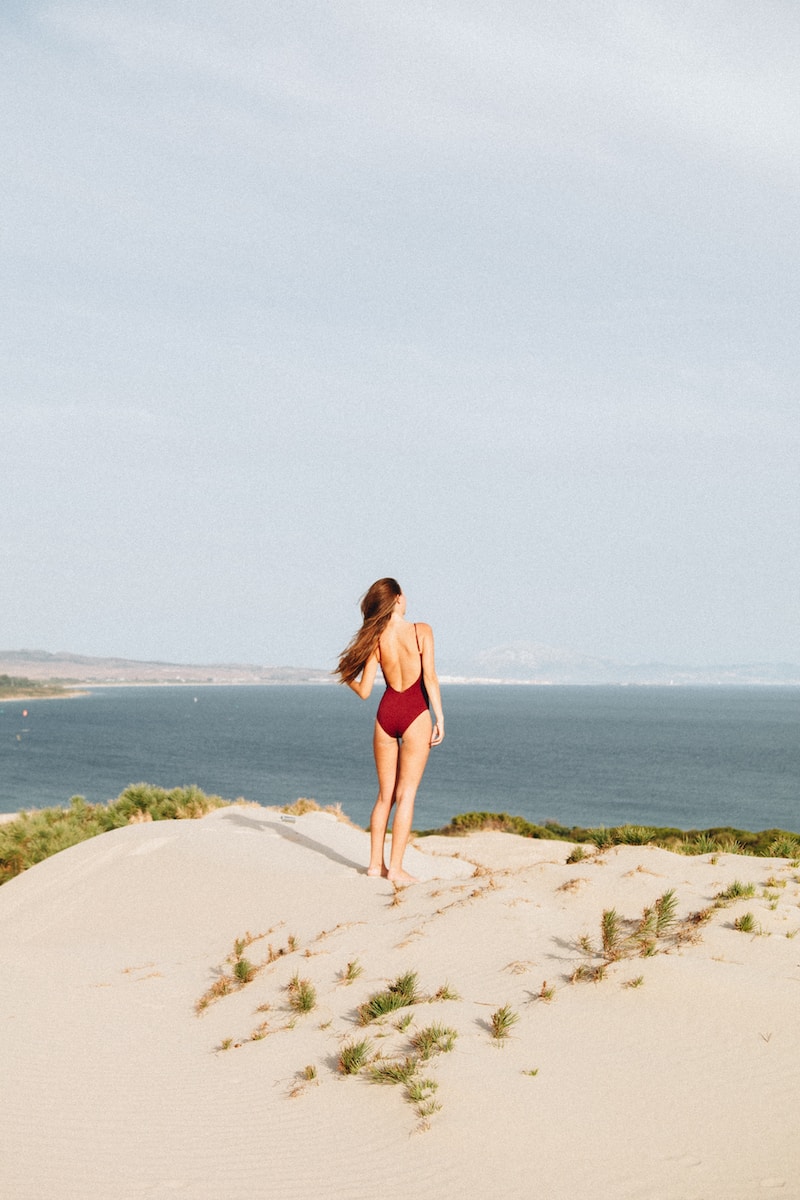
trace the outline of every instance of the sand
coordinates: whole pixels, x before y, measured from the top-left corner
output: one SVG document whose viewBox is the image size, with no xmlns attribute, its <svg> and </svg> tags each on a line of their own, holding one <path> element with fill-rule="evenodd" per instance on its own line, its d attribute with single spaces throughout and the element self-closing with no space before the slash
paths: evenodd
<svg viewBox="0 0 800 1200">
<path fill-rule="evenodd" d="M 567 865 L 571 845 L 498 833 L 420 840 L 405 863 L 423 882 L 397 892 L 389 882 L 366 878 L 367 834 L 320 812 L 285 821 L 276 811 L 234 806 L 197 820 L 138 824 L 101 836 L 45 861 L 0 889 L 0 1049 L 3 1135 L 0 1153 L 0 1195 L 18 1200 L 123 1200 L 145 1198 L 439 1197 L 648 1200 L 745 1200 L 764 1195 L 800 1196 L 800 1154 L 796 1107 L 800 1058 L 800 871 L 785 861 L 727 855 L 687 857 L 648 847 L 621 847 Z M 425 1093 L 441 1107 L 423 1117 L 399 1087 L 338 1071 L 342 1046 L 368 1037 L 373 1053 L 400 1060 L 413 1052 L 410 1036 L 435 1022 L 457 1033 L 452 1050 L 422 1064 L 417 1076 L 438 1085 Z M 673 888 L 679 920 L 648 956 L 628 955 L 608 964 L 600 981 L 572 980 L 576 970 L 602 964 L 581 939 L 598 946 L 604 908 L 633 921 Z M 358 1024 L 357 1007 L 408 970 L 416 972 L 424 1001 L 366 1028 Z M 242 953 L 260 969 L 251 982 L 196 1012 L 196 1004 L 223 973 L 235 939 L 259 935 Z M 735 880 L 754 883 L 757 895 L 713 910 L 706 922 L 689 921 Z M 318 1001 L 309 1013 L 294 1014 L 287 986 L 294 974 L 313 983 Z M 491 1037 L 491 1016 L 506 1004 L 518 1017 L 503 1042 Z M 759 932 L 740 933 L 733 921 L 751 911 Z M 429 999 L 446 984 L 459 999 Z M 362 970 L 350 983 L 342 978 L 354 961 Z"/>
</svg>

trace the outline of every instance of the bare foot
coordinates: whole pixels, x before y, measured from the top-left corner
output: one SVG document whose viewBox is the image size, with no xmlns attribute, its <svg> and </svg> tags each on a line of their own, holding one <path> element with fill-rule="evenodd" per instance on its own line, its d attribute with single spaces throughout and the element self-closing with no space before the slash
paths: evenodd
<svg viewBox="0 0 800 1200">
<path fill-rule="evenodd" d="M 417 882 L 420 880 L 401 869 L 400 871 L 387 871 L 387 878 L 394 883 L 397 884 L 405 885 Z"/>
<path fill-rule="evenodd" d="M 388 873 L 387 868 L 384 866 L 378 868 L 369 866 L 366 872 L 367 876 L 372 877 L 379 877 L 388 878 Z"/>
</svg>

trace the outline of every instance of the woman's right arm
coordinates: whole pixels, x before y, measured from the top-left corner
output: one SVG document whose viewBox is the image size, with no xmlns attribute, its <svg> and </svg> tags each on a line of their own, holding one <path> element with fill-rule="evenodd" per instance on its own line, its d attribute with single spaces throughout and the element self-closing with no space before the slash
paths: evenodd
<svg viewBox="0 0 800 1200">
<path fill-rule="evenodd" d="M 444 740 L 444 720 L 439 682 L 435 667 L 435 658 L 433 632 L 430 626 L 426 624 L 419 624 L 423 631 L 422 652 L 422 664 L 423 678 L 434 715 L 434 724 L 430 746 L 439 745 Z"/>
<path fill-rule="evenodd" d="M 373 653 L 367 661 L 361 674 L 360 678 L 348 682 L 348 686 L 363 700 L 367 699 L 372 691 L 376 676 L 378 664 L 377 653 Z"/>
</svg>

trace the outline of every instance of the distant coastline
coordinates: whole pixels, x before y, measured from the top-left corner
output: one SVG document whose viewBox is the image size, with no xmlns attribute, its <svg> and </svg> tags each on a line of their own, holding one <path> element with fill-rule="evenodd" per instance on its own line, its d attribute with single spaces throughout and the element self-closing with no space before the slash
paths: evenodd
<svg viewBox="0 0 800 1200">
<path fill-rule="evenodd" d="M 658 663 L 628 664 L 585 656 L 536 644 L 519 642 L 481 652 L 472 661 L 442 663 L 440 678 L 445 685 L 545 687 L 559 686 L 686 687 L 800 686 L 800 666 L 788 663 L 756 663 L 699 667 Z M 333 685 L 336 681 L 328 669 L 231 663 L 210 664 L 184 664 L 89 656 L 37 650 L 0 651 L 0 675 L 28 685 L 12 694 L 0 692 L 0 699 L 38 699 L 47 695 L 62 698 L 86 693 L 82 689 L 104 687 L 191 686 Z"/>
</svg>

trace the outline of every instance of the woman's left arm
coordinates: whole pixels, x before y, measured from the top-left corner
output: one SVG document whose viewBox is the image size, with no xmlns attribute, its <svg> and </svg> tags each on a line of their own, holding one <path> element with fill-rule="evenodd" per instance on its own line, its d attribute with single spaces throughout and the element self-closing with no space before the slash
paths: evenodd
<svg viewBox="0 0 800 1200">
<path fill-rule="evenodd" d="M 444 738 L 444 720 L 439 682 L 435 666 L 434 640 L 431 626 L 419 622 L 418 627 L 422 633 L 422 643 L 421 647 L 423 679 L 425 686 L 434 715 L 434 724 L 430 745 L 434 746 L 442 742 Z"/>
<path fill-rule="evenodd" d="M 348 682 L 348 686 L 363 700 L 367 699 L 372 691 L 376 676 L 378 664 L 377 653 L 373 653 L 367 661 L 359 678 Z"/>
</svg>

